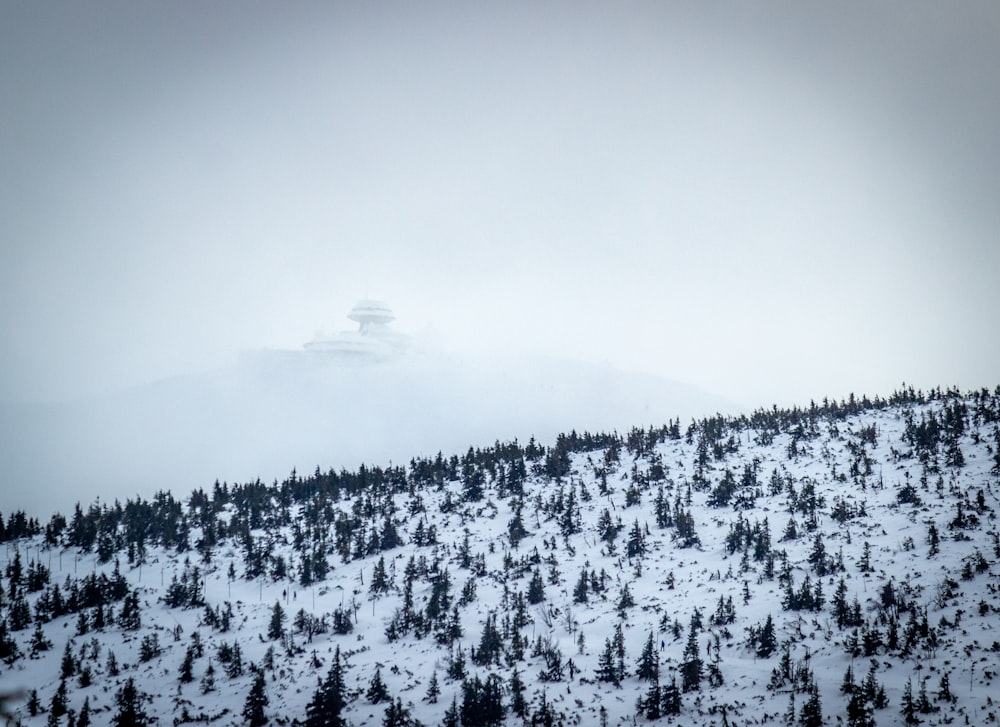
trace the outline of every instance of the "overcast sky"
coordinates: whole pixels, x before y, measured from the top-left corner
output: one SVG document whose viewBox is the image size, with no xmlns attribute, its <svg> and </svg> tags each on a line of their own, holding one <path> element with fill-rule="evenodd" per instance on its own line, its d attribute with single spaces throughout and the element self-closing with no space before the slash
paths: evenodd
<svg viewBox="0 0 1000 727">
<path fill-rule="evenodd" d="M 687 381 L 752 407 L 858 393 L 887 394 L 904 379 L 921 387 L 1000 385 L 1000 248 L 1000 5 L 996 2 L 471 3 L 35 2 L 0 0 L 0 399 L 63 399 L 226 365 L 244 348 L 298 347 L 318 330 L 349 327 L 343 315 L 360 296 L 383 298 L 396 310 L 400 330 L 435 329 L 454 349 L 528 350 L 598 361 Z"/>
</svg>

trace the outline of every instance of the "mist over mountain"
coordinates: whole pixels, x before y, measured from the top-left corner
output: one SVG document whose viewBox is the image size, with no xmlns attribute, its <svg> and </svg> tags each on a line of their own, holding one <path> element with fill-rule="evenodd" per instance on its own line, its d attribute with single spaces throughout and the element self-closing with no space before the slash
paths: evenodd
<svg viewBox="0 0 1000 727">
<path fill-rule="evenodd" d="M 41 512 L 56 509 L 67 513 L 76 501 L 87 502 L 98 496 L 108 502 L 138 495 L 149 498 L 158 489 L 182 492 L 219 481 L 238 482 L 281 479 L 295 467 L 299 472 L 393 462 L 404 464 L 413 456 L 448 455 L 512 439 L 550 443 L 560 432 L 625 430 L 678 418 L 685 424 L 692 418 L 739 409 L 735 404 L 691 386 L 652 375 L 625 372 L 608 365 L 538 357 L 479 358 L 419 350 L 388 360 L 357 363 L 305 352 L 260 351 L 244 355 L 236 365 L 205 374 L 176 377 L 106 395 L 57 404 L 0 403 L 0 443 L 6 507 Z"/>
</svg>

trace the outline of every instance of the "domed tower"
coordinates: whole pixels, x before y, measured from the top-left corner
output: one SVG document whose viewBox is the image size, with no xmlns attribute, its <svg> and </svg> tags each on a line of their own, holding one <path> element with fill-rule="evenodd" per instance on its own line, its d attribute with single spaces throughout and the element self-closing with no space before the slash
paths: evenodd
<svg viewBox="0 0 1000 727">
<path fill-rule="evenodd" d="M 380 301 L 365 299 L 355 304 L 347 317 L 359 324 L 359 334 L 364 335 L 379 335 L 388 333 L 387 326 L 396 318 L 386 304 Z"/>
<path fill-rule="evenodd" d="M 344 331 L 332 337 L 318 337 L 303 346 L 308 351 L 326 354 L 342 360 L 370 361 L 390 358 L 400 353 L 407 348 L 408 341 L 407 337 L 390 329 L 388 324 L 395 320 L 395 316 L 386 304 L 378 300 L 363 299 L 354 305 L 347 317 L 359 325 L 358 331 Z"/>
</svg>

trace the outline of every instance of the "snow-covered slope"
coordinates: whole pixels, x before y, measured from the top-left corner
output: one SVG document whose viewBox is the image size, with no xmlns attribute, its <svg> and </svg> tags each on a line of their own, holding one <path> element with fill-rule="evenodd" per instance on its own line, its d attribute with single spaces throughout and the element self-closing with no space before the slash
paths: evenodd
<svg viewBox="0 0 1000 727">
<path fill-rule="evenodd" d="M 209 374 L 179 377 L 93 399 L 53 405 L 0 404 L 0 482 L 7 508 L 68 511 L 75 502 L 151 495 L 158 489 L 181 491 L 219 481 L 275 480 L 287 476 L 294 469 L 356 467 L 363 463 L 407 462 L 413 456 L 453 453 L 514 438 L 548 440 L 575 427 L 602 431 L 658 423 L 669 417 L 689 418 L 734 410 L 734 404 L 689 386 L 650 375 L 623 372 L 610 366 L 553 359 L 478 360 L 427 354 L 366 366 L 324 364 L 320 355 L 249 356 L 238 365 Z"/>
<path fill-rule="evenodd" d="M 908 684 L 915 704 L 913 718 L 928 724 L 991 724 L 997 720 L 996 679 L 1000 669 L 1000 601 L 997 534 L 1000 389 L 976 394 L 902 392 L 890 402 L 861 400 L 794 411 L 762 410 L 749 417 L 705 419 L 694 426 L 634 430 L 619 437 L 565 437 L 545 448 L 502 445 L 452 460 L 417 460 L 413 466 L 291 478 L 276 488 L 250 486 L 195 493 L 180 508 L 171 498 L 78 514 L 65 530 L 6 543 L 4 573 L 18 553 L 24 574 L 12 590 L 23 590 L 32 570 L 38 589 L 23 596 L 39 622 L 8 633 L 23 656 L 2 667 L 3 688 L 35 689 L 41 706 L 49 708 L 64 672 L 68 706 L 78 713 L 87 699 L 93 724 L 110 724 L 125 679 L 134 679 L 147 713 L 166 726 L 200 714 L 218 724 L 241 724 L 256 667 L 264 673 L 265 714 L 274 724 L 305 720 L 308 705 L 339 654 L 347 693 L 343 715 L 352 725 L 382 725 L 389 703 L 366 698 L 376 672 L 402 711 L 425 725 L 444 724 L 454 699 L 460 724 L 485 724 L 486 685 L 499 685 L 505 724 L 518 725 L 516 680 L 524 682 L 525 720 L 569 724 L 631 724 L 648 720 L 636 703 L 651 692 L 651 681 L 639 679 L 639 661 L 650 639 L 661 694 L 672 682 L 680 688 L 680 714 L 657 719 L 683 725 L 790 723 L 900 724 Z M 127 599 L 105 597 L 103 628 L 94 630 L 95 606 L 47 620 L 55 583 L 64 599 L 90 574 L 103 574 L 137 592 L 142 624 L 129 624 Z M 7 576 L 4 612 L 9 627 L 14 607 Z M 32 654 L 35 628 L 52 648 Z M 244 669 L 225 673 L 238 644 Z M 192 681 L 181 682 L 181 667 L 189 651 Z M 452 679 L 459 652 L 467 676 Z M 426 697 L 434 678 L 441 689 L 435 703 Z M 44 725 L 49 715 L 38 714 L 23 723 Z M 850 668 L 854 693 L 841 690 Z M 120 673 L 107 673 L 112 651 Z M 620 644 L 625 674 L 616 674 Z M 80 687 L 83 667 L 93 683 Z M 381 567 L 390 584 L 379 589 Z"/>
</svg>

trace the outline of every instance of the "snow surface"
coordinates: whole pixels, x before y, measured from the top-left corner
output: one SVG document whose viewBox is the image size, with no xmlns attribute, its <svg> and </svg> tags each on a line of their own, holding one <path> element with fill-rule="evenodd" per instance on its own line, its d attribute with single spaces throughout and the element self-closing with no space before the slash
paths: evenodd
<svg viewBox="0 0 1000 727">
<path fill-rule="evenodd" d="M 626 507 L 625 490 L 654 463 L 663 463 L 668 498 L 685 497 L 698 461 L 698 440 L 668 439 L 639 457 L 622 448 L 620 463 L 608 465 L 608 496 L 599 496 L 599 469 L 606 464 L 604 450 L 574 454 L 565 486 L 591 498 L 581 501 L 582 532 L 566 538 L 530 504 L 524 511 L 528 536 L 512 551 L 506 536 L 511 507 L 488 487 L 485 499 L 443 514 L 439 506 L 448 491 L 457 499 L 460 482 L 418 491 L 441 545 L 416 547 L 409 538 L 418 518 L 402 522 L 407 544 L 383 554 L 399 582 L 409 557 L 440 558 L 450 572 L 454 597 L 472 574 L 459 566 L 457 551 L 467 528 L 473 552 L 484 554 L 487 575 L 476 579 L 477 599 L 462 612 L 464 650 L 478 643 L 484 619 L 501 604 L 504 555 L 555 554 L 560 574 L 557 586 L 546 581 L 545 602 L 533 608 L 525 634 L 547 638 L 580 668 L 573 682 L 537 682 L 543 663 L 528 652 L 519 666 L 534 704 L 545 691 L 549 702 L 576 724 L 597 724 L 602 705 L 612 725 L 634 724 L 636 701 L 648 686 L 630 675 L 619 688 L 595 680 L 598 656 L 619 620 L 615 602 L 625 583 L 637 602 L 622 619 L 630 674 L 649 631 L 664 642 L 661 684 L 681 661 L 692 608 L 700 608 L 707 626 L 698 639 L 703 651 L 719 635 L 724 686 L 684 694 L 683 714 L 664 723 L 724 725 L 719 707 L 727 704 L 727 725 L 779 723 L 789 704 L 789 689 L 766 687 L 780 655 L 758 660 L 745 644 L 745 629 L 773 616 L 779 643 L 793 637 L 792 659 L 810 664 L 820 689 L 826 725 L 842 723 L 847 699 L 837 689 L 849 664 L 860 682 L 873 662 L 891 704 L 873 715 L 878 725 L 902 723 L 898 708 L 905 683 L 926 677 L 932 694 L 942 673 L 949 673 L 956 701 L 922 717 L 925 724 L 988 724 L 997 720 L 995 677 L 1000 670 L 1000 597 L 995 542 L 998 483 L 991 471 L 994 426 L 972 423 L 960 440 L 966 464 L 960 468 L 943 465 L 922 484 L 923 468 L 902 438 L 906 411 L 916 417 L 946 405 L 940 400 L 921 405 L 886 408 L 821 423 L 819 437 L 796 443 L 798 455 L 790 457 L 791 433 L 781 432 L 769 443 L 758 442 L 761 432 L 743 424 L 733 430 L 736 451 L 708 462 L 708 478 L 714 485 L 728 467 L 738 478 L 745 465 L 758 463 L 763 492 L 751 510 L 708 506 L 708 492 L 693 490 L 690 503 L 701 547 L 679 548 L 672 528 L 658 529 L 653 508 L 655 483 L 643 492 L 641 503 Z M 77 711 L 87 695 L 99 725 L 109 723 L 116 686 L 131 675 L 150 697 L 147 709 L 167 725 L 185 704 L 192 713 L 230 711 L 215 724 L 237 724 L 252 676 L 228 680 L 215 662 L 218 692 L 200 695 L 199 681 L 220 643 L 238 640 L 246 662 L 261 663 L 269 647 L 276 646 L 276 667 L 266 673 L 270 717 L 301 720 L 319 678 L 326 675 L 336 645 L 345 657 L 347 685 L 356 692 L 346 714 L 352 725 L 380 725 L 385 704 L 369 705 L 363 695 L 377 663 L 391 695 L 399 696 L 423 724 L 438 724 L 461 685 L 444 677 L 447 650 L 431 638 L 388 641 L 384 629 L 401 600 L 398 592 L 374 599 L 367 590 L 376 556 L 343 563 L 333 556 L 327 580 L 306 589 L 291 581 L 227 579 L 230 564 L 243 573 L 240 544 L 229 541 L 216 549 L 209 564 L 199 564 L 197 554 L 150 550 L 145 566 L 121 566 L 143 599 L 143 628 L 132 634 L 115 627 L 75 637 L 75 617 L 64 617 L 43 626 L 53 649 L 0 672 L 3 688 L 36 688 L 46 706 L 58 683 L 59 663 L 67 640 L 76 654 L 92 641 L 99 649 L 93 686 L 70 689 L 69 705 Z M 760 578 L 761 564 L 752 561 L 743 573 L 740 552 L 728 556 L 724 542 L 731 522 L 768 520 L 774 546 L 787 552 L 796 585 L 806 576 L 813 534 L 779 543 L 789 518 L 787 493 L 769 494 L 766 481 L 774 470 L 800 488 L 810 480 L 826 502 L 817 521 L 829 555 L 841 552 L 847 571 L 821 579 L 828 606 L 818 613 L 784 611 L 777 581 Z M 943 618 L 959 627 L 942 629 L 937 650 L 917 649 L 908 659 L 886 654 L 852 659 L 842 646 L 847 633 L 834 625 L 828 605 L 841 574 L 870 618 L 886 580 L 909 588 L 935 628 Z M 275 601 L 283 604 L 290 618 L 300 607 L 317 616 L 356 602 L 354 633 L 291 638 L 303 651 L 291 655 L 264 636 Z M 200 623 L 202 609 L 168 609 L 160 600 L 171 579 L 182 574 L 187 559 L 204 569 L 206 599 L 213 607 L 229 600 L 235 609 L 234 631 L 222 634 Z M 51 568 L 54 582 L 91 572 L 111 572 L 114 563 L 100 564 L 94 553 L 45 546 L 40 538 L 7 544 L 0 554 L 8 563 L 17 549 L 26 563 L 37 559 Z M 979 527 L 963 531 L 969 540 L 957 540 L 949 526 L 957 500 L 981 490 L 988 504 Z M 612 576 L 606 600 L 592 595 L 589 604 L 573 604 L 572 588 L 583 564 Z M 206 656 L 195 663 L 195 682 L 180 686 L 176 673 L 192 635 L 197 630 L 206 644 Z M 605 507 L 623 522 L 616 555 L 608 555 L 595 526 Z M 624 555 L 625 539 L 634 520 L 650 529 L 641 569 Z M 729 638 L 707 622 L 721 597 L 733 597 L 737 615 Z M 877 431 L 877 444 L 864 447 L 873 471 L 857 480 L 850 473 L 864 429 Z M 526 503 L 555 496 L 557 484 L 535 473 L 526 484 Z M 141 637 L 157 632 L 165 653 L 146 664 L 137 664 Z M 988 558 L 989 570 L 967 581 L 959 578 L 962 563 L 977 550 Z M 829 515 L 837 496 L 868 513 L 841 525 Z M 291 531 L 270 533 L 271 555 L 290 554 Z M 917 488 L 924 505 L 898 504 L 897 491 L 908 480 Z M 101 672 L 109 648 L 123 665 L 122 676 L 110 679 Z M 432 671 L 436 671 L 443 690 L 437 705 L 423 700 Z M 940 554 L 928 556 L 927 534 L 930 521 L 941 531 Z M 960 583 L 954 598 L 935 598 L 946 577 Z M 680 640 L 659 628 L 663 618 L 685 626 Z M 865 542 L 870 543 L 872 570 L 864 575 L 858 566 Z M 510 668 L 478 668 L 468 663 L 469 673 L 510 675 Z M 427 583 L 417 579 L 414 598 L 419 607 L 430 591 Z M 31 627 L 14 635 L 27 654 Z M 530 573 L 508 587 L 526 590 Z M 410 498 L 404 493 L 395 498 L 403 514 Z M 23 722 L 44 725 L 45 714 Z M 346 499 L 337 506 L 349 511 L 355 503 Z M 576 643 L 580 633 L 586 638 L 582 654 Z M 744 582 L 752 597 L 743 603 Z"/>
</svg>

